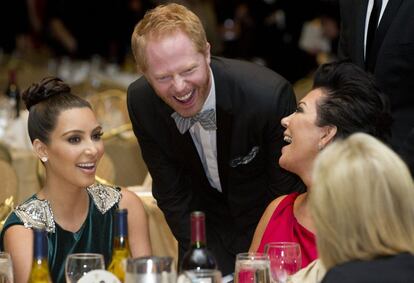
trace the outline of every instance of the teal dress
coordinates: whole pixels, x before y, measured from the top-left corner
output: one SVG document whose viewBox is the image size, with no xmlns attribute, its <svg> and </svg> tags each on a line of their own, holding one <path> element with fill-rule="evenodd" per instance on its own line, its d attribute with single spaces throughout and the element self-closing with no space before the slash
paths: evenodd
<svg viewBox="0 0 414 283">
<path fill-rule="evenodd" d="M 3 240 L 5 231 L 10 227 L 14 225 L 23 225 L 27 228 L 45 228 L 47 232 L 48 242 L 48 260 L 53 282 L 56 283 L 65 283 L 65 261 L 68 254 L 75 253 L 98 253 L 103 254 L 106 266 L 110 263 L 112 252 L 112 241 L 115 210 L 118 208 L 121 197 L 120 189 L 115 187 L 106 186 L 101 184 L 96 184 L 87 188 L 89 196 L 89 209 L 87 218 L 80 229 L 75 233 L 65 230 L 54 221 L 53 214 L 48 200 L 40 200 L 34 195 L 16 208 L 7 219 L 1 232 L 0 237 L 1 250 L 4 250 Z"/>
</svg>

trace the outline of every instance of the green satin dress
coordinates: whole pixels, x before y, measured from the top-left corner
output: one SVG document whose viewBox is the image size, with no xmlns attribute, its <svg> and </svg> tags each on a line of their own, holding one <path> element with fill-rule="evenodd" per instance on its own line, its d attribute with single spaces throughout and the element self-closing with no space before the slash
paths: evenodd
<svg viewBox="0 0 414 283">
<path fill-rule="evenodd" d="M 87 188 L 89 195 L 89 208 L 88 215 L 80 230 L 74 233 L 65 230 L 56 223 L 53 218 L 53 213 L 48 201 L 39 199 L 34 195 L 16 208 L 7 219 L 1 232 L 0 237 L 1 250 L 4 250 L 3 240 L 5 231 L 10 227 L 14 225 L 23 225 L 27 228 L 44 228 L 47 230 L 48 244 L 48 260 L 53 282 L 56 283 L 65 283 L 65 261 L 68 254 L 75 253 L 99 253 L 104 255 L 106 267 L 110 263 L 112 252 L 112 242 L 114 219 L 115 212 L 118 207 L 121 196 L 119 188 L 97 184 Z"/>
</svg>

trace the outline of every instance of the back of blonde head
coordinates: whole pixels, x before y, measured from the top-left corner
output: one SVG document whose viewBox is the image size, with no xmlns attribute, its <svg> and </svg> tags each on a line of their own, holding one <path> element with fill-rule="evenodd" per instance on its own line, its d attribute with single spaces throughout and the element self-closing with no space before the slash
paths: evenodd
<svg viewBox="0 0 414 283">
<path fill-rule="evenodd" d="M 327 147 L 318 157 L 314 168 L 312 192 L 310 194 L 310 206 L 317 233 L 317 244 L 320 257 L 327 269 L 339 264 L 353 260 L 369 260 L 379 256 L 392 255 L 404 252 L 414 253 L 414 189 L 413 180 L 406 165 L 393 151 L 376 139 L 366 134 L 357 133 L 344 140 L 340 140 Z"/>
<path fill-rule="evenodd" d="M 139 72 L 144 73 L 147 68 L 146 52 L 145 51 L 148 40 L 161 38 L 175 33 L 176 32 L 184 32 L 192 41 L 197 51 L 206 55 L 207 49 L 207 41 L 205 31 L 199 18 L 192 12 L 182 5 L 172 3 L 165 5 L 161 5 L 147 12 L 144 17 L 135 27 L 132 35 L 131 42 L 132 49 Z"/>
</svg>

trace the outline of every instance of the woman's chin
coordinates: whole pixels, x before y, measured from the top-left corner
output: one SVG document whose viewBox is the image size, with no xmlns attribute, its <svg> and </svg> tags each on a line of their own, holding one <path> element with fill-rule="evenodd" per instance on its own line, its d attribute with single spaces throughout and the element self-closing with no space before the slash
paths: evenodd
<svg viewBox="0 0 414 283">
<path fill-rule="evenodd" d="M 288 170 L 286 166 L 287 166 L 288 163 L 286 159 L 283 154 L 280 157 L 278 162 L 280 167 L 286 170 Z"/>
</svg>

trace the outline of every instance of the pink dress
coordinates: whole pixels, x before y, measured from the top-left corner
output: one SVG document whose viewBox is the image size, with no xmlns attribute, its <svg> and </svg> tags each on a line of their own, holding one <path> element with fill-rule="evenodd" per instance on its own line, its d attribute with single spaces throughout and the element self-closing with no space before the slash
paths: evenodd
<svg viewBox="0 0 414 283">
<path fill-rule="evenodd" d="M 265 244 L 272 242 L 296 242 L 300 245 L 302 257 L 302 268 L 307 266 L 307 265 L 318 257 L 316 245 L 315 235 L 300 224 L 298 222 L 294 215 L 293 210 L 294 201 L 300 193 L 293 193 L 286 196 L 279 204 L 275 210 L 266 228 L 257 251 L 263 253 Z"/>
</svg>

